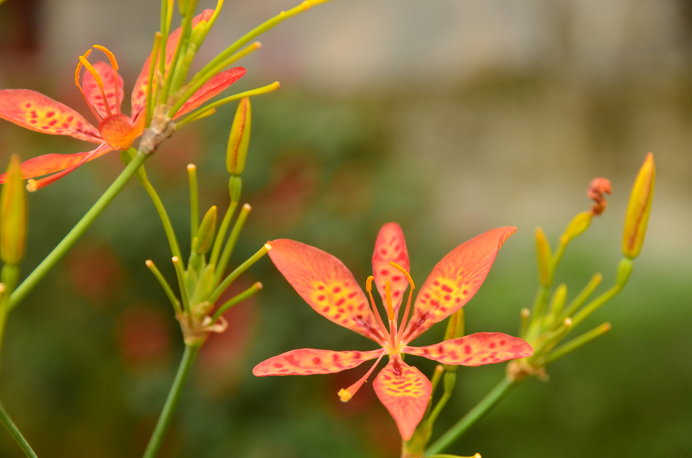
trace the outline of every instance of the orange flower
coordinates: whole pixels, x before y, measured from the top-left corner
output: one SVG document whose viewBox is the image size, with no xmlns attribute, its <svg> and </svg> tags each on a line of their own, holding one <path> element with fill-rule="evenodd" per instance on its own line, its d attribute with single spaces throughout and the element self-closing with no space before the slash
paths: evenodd
<svg viewBox="0 0 692 458">
<path fill-rule="evenodd" d="M 32 158 L 21 164 L 23 178 L 29 178 L 50 175 L 38 180 L 29 180 L 29 190 L 36 190 L 65 176 L 83 164 L 114 150 L 126 150 L 143 133 L 145 118 L 143 114 L 146 103 L 150 58 L 146 61 L 134 86 L 131 97 L 131 113 L 128 117 L 120 111 L 124 96 L 122 77 L 118 73 L 118 65 L 114 55 L 106 47 L 94 45 L 94 49 L 101 51 L 107 57 L 107 62 L 101 61 L 92 64 L 88 59 L 93 49 L 80 56 L 75 72 L 75 83 L 98 123 L 92 124 L 75 110 L 41 93 L 25 89 L 12 89 L 0 90 L 0 117 L 25 128 L 52 135 L 65 135 L 99 145 L 91 151 L 69 154 L 48 154 Z M 243 76 L 246 70 L 240 66 L 221 72 L 206 83 L 175 113 L 174 119 L 191 111 L 218 94 Z M 166 49 L 166 63 L 168 68 L 180 39 L 181 29 L 170 34 Z M 206 10 L 194 19 L 193 24 L 209 20 L 214 10 Z M 5 181 L 4 173 L 0 178 L 0 183 Z"/>
<path fill-rule="evenodd" d="M 368 360 L 377 360 L 368 372 L 349 388 L 340 390 L 339 395 L 343 402 L 349 401 L 375 369 L 380 360 L 387 354 L 390 360 L 374 380 L 373 387 L 378 397 L 392 415 L 404 440 L 410 439 L 425 412 L 431 396 L 431 381 L 416 368 L 405 363 L 402 354 L 422 356 L 448 365 L 477 366 L 530 356 L 534 350 L 524 340 L 500 333 L 482 332 L 422 347 L 414 347 L 407 345 L 434 324 L 443 320 L 465 305 L 476 293 L 487 275 L 502 244 L 516 229 L 512 227 L 502 227 L 485 232 L 455 248 L 436 265 L 421 289 L 411 310 L 414 284 L 409 274 L 409 259 L 403 232 L 397 223 L 387 223 L 379 231 L 372 260 L 373 276 L 369 277 L 366 286 L 369 300 L 359 287 L 350 271 L 335 257 L 317 248 L 287 239 L 274 240 L 269 255 L 275 265 L 303 299 L 316 311 L 328 319 L 376 342 L 381 348 L 368 351 L 332 351 L 306 348 L 290 351 L 263 361 L 252 370 L 256 376 L 283 375 L 304 375 L 334 373 L 353 368 Z M 372 292 L 373 280 L 384 303 L 388 322 L 386 327 L 377 309 Z M 402 319 L 399 314 L 405 290 L 411 286 Z"/>
</svg>

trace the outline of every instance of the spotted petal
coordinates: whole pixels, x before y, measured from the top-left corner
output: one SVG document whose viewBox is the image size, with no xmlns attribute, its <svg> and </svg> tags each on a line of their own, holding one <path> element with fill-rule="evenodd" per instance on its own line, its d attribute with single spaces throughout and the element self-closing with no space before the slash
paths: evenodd
<svg viewBox="0 0 692 458">
<path fill-rule="evenodd" d="M 100 61 L 92 64 L 102 81 L 103 85 L 103 91 L 107 97 L 105 102 L 100 88 L 94 76 L 88 71 L 83 71 L 81 79 L 81 84 L 84 95 L 90 105 L 98 114 L 102 118 L 109 116 L 109 110 L 111 114 L 121 113 L 121 106 L 123 98 L 123 78 L 108 63 Z"/>
<path fill-rule="evenodd" d="M 214 76 L 190 97 L 177 112 L 174 117 L 175 118 L 191 111 L 217 95 L 245 75 L 246 71 L 243 67 L 236 67 L 224 71 Z"/>
<path fill-rule="evenodd" d="M 146 60 L 134 85 L 131 97 L 131 118 L 135 121 L 146 105 L 146 96 L 149 77 L 151 55 Z M 169 35 L 166 47 L 166 69 L 168 69 L 169 65 L 172 60 L 179 42 L 182 29 L 178 28 Z M 215 10 L 206 9 L 193 18 L 192 25 L 193 27 L 202 21 L 208 21 L 212 16 Z"/>
<path fill-rule="evenodd" d="M 445 256 L 435 267 L 418 293 L 414 306 L 414 313 L 403 335 L 403 341 L 408 342 L 412 340 L 434 324 L 444 319 L 466 304 L 476 293 L 487 276 L 499 249 L 507 238 L 516 231 L 516 227 L 500 227 L 486 232 L 458 246 Z"/>
<path fill-rule="evenodd" d="M 372 258 L 372 265 L 374 280 L 381 297 L 385 299 L 385 283 L 390 282 L 393 305 L 395 309 L 400 306 L 404 292 L 408 286 L 408 282 L 404 275 L 390 264 L 390 262 L 395 262 L 409 272 L 410 264 L 406 243 L 402 229 L 397 223 L 392 222 L 383 225 L 378 234 Z"/>
<path fill-rule="evenodd" d="M 8 89 L 0 91 L 0 118 L 5 119 L 22 127 L 43 133 L 55 135 L 65 135 L 82 140 L 95 143 L 102 143 L 98 130 L 77 112 L 71 108 L 53 99 L 35 91 L 24 89 Z"/>
<path fill-rule="evenodd" d="M 85 162 L 96 158 L 112 150 L 108 145 L 103 144 L 94 150 L 86 152 L 67 154 L 48 154 L 32 158 L 20 164 L 22 174 L 24 179 L 46 175 L 65 170 L 76 165 L 80 165 Z M 0 183 L 4 183 L 5 174 L 0 174 Z"/>
<path fill-rule="evenodd" d="M 336 351 L 305 348 L 286 352 L 268 359 L 256 365 L 253 369 L 253 374 L 257 376 L 292 375 L 309 375 L 334 373 L 353 368 L 366 361 L 379 357 L 383 351 L 382 349 L 362 352 L 358 351 Z"/>
<path fill-rule="evenodd" d="M 337 258 L 317 248 L 288 239 L 280 239 L 270 242 L 272 248 L 269 252 L 269 256 L 277 268 L 305 301 L 317 312 L 332 321 L 379 343 L 383 342 L 383 337 L 378 329 L 367 299 L 351 273 Z"/>
<path fill-rule="evenodd" d="M 481 332 L 441 342 L 437 344 L 421 347 L 404 347 L 403 352 L 428 358 L 447 365 L 477 366 L 502 362 L 513 359 L 524 358 L 533 355 L 533 348 L 526 342 L 519 338 L 496 332 Z"/>
<path fill-rule="evenodd" d="M 380 372 L 373 383 L 373 387 L 379 399 L 385 406 L 395 421 L 403 440 L 409 440 L 413 434 L 424 414 L 431 396 L 432 388 L 431 382 L 416 368 L 399 361 L 392 361 Z"/>
</svg>

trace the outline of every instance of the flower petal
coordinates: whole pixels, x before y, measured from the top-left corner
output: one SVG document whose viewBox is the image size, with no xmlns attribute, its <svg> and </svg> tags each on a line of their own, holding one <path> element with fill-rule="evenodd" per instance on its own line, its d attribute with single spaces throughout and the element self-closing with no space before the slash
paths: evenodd
<svg viewBox="0 0 692 458">
<path fill-rule="evenodd" d="M 224 71 L 214 76 L 190 97 L 177 112 L 173 118 L 177 118 L 190 111 L 198 107 L 221 92 L 244 76 L 246 72 L 245 68 L 241 67 L 235 67 Z"/>
<path fill-rule="evenodd" d="M 131 119 L 135 121 L 146 105 L 146 97 L 148 84 L 151 55 L 146 60 L 134 85 L 131 97 Z M 182 30 L 178 28 L 169 35 L 166 47 L 166 70 L 172 60 L 179 41 Z M 206 9 L 192 19 L 192 25 L 193 27 L 202 21 L 207 21 L 212 17 L 214 10 L 210 9 Z"/>
<path fill-rule="evenodd" d="M 516 231 L 516 227 L 500 227 L 486 232 L 458 246 L 449 253 L 436 265 L 420 290 L 415 301 L 413 315 L 402 336 L 403 342 L 409 342 L 436 323 L 444 319 L 466 304 L 476 293 L 487 276 L 499 249 L 507 238 Z"/>
<path fill-rule="evenodd" d="M 82 140 L 95 143 L 102 143 L 98 130 L 77 112 L 71 108 L 53 99 L 35 91 L 24 89 L 8 89 L 0 91 L 0 118 L 5 119 L 22 127 L 43 133 L 55 135 L 65 135 Z"/>
<path fill-rule="evenodd" d="M 351 273 L 337 258 L 317 248 L 292 240 L 281 239 L 270 242 L 272 248 L 269 252 L 270 259 L 298 293 L 314 310 L 328 319 L 381 344 L 383 337 L 378 329 L 367 299 Z"/>
<path fill-rule="evenodd" d="M 395 360 L 389 363 L 378 375 L 373 383 L 373 387 L 379 399 L 385 406 L 395 421 L 403 440 L 409 440 L 413 434 L 424 414 L 431 396 L 432 388 L 431 382 L 416 368 Z"/>
<path fill-rule="evenodd" d="M 81 79 L 81 84 L 84 96 L 89 104 L 99 115 L 102 118 L 109 116 L 108 111 L 112 114 L 120 113 L 120 109 L 123 98 L 123 79 L 111 65 L 102 61 L 91 64 L 97 72 L 101 79 L 103 84 L 103 91 L 106 96 L 106 102 L 104 102 L 100 87 L 92 74 L 88 71 L 83 71 Z"/>
<path fill-rule="evenodd" d="M 30 180 L 28 188 L 30 191 L 34 191 L 54 182 L 72 172 L 85 163 L 97 158 L 113 150 L 108 144 L 103 144 L 94 150 L 83 153 L 76 153 L 67 155 L 55 154 L 51 154 L 34 158 L 27 161 L 21 164 L 23 172 L 26 165 L 28 171 L 36 176 L 46 174 L 49 170 L 68 165 L 60 170 L 44 178 L 36 180 Z M 68 156 L 63 159 L 54 156 Z M 4 176 L 0 176 L 0 179 L 4 179 Z"/>
<path fill-rule="evenodd" d="M 421 347 L 404 347 L 403 352 L 413 355 L 421 356 L 448 365 L 478 366 L 502 362 L 513 359 L 524 358 L 533 355 L 533 348 L 522 339 L 497 332 L 481 332 L 441 342 L 437 344 Z"/>
<path fill-rule="evenodd" d="M 252 371 L 255 376 L 290 375 L 306 375 L 334 373 L 353 368 L 366 361 L 377 358 L 384 350 L 380 349 L 369 351 L 336 351 L 305 348 L 286 352 L 268 359 L 256 365 Z"/>
<path fill-rule="evenodd" d="M 372 260 L 372 265 L 374 280 L 381 297 L 385 300 L 385 285 L 388 280 L 390 283 L 393 305 L 394 310 L 399 307 L 403 298 L 403 294 L 408 285 L 408 281 L 402 273 L 391 265 L 390 262 L 395 262 L 409 272 L 410 264 L 406 243 L 402 229 L 397 223 L 392 222 L 383 225 L 378 234 L 375 244 Z"/>
</svg>

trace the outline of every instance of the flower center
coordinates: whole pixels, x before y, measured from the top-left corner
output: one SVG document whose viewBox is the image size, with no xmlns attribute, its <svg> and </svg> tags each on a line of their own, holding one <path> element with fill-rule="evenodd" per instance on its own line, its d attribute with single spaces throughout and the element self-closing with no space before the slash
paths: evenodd
<svg viewBox="0 0 692 458">
<path fill-rule="evenodd" d="M 103 140 L 107 142 L 111 147 L 117 150 L 124 150 L 130 147 L 136 138 L 140 136 L 142 132 L 142 122 L 137 122 L 133 125 L 129 118 L 121 113 L 117 113 L 103 119 L 99 125 L 99 131 Z"/>
</svg>

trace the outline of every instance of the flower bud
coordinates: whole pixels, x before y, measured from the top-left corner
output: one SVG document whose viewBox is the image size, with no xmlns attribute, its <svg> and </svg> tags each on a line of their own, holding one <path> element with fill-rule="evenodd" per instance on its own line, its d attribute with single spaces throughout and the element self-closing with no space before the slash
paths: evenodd
<svg viewBox="0 0 692 458">
<path fill-rule="evenodd" d="M 193 251 L 202 255 L 206 254 L 211 247 L 214 239 L 216 229 L 217 217 L 217 206 L 211 206 L 204 216 L 194 237 L 193 242 Z"/>
<path fill-rule="evenodd" d="M 650 212 L 655 184 L 655 166 L 653 154 L 649 153 L 641 167 L 634 183 L 626 213 L 622 245 L 623 254 L 628 258 L 633 259 L 637 257 L 641 250 L 645 236 Z"/>
<path fill-rule="evenodd" d="M 18 156 L 13 155 L 10 160 L 0 199 L 0 256 L 3 262 L 11 265 L 18 264 L 23 257 L 25 248 L 27 220 L 26 195 Z"/>
<path fill-rule="evenodd" d="M 585 211 L 576 215 L 569 224 L 562 235 L 560 241 L 562 244 L 566 244 L 587 230 L 590 225 L 593 215 L 592 211 Z"/>
<path fill-rule="evenodd" d="M 234 175 L 238 175 L 242 174 L 245 164 L 251 131 L 251 108 L 250 99 L 246 97 L 240 100 L 232 125 L 229 136 L 227 151 L 227 169 L 230 174 Z"/>
<path fill-rule="evenodd" d="M 550 286 L 552 282 L 551 259 L 551 249 L 543 228 L 537 227 L 535 232 L 536 252 L 538 268 L 539 280 L 542 286 L 546 287 Z"/>
</svg>

